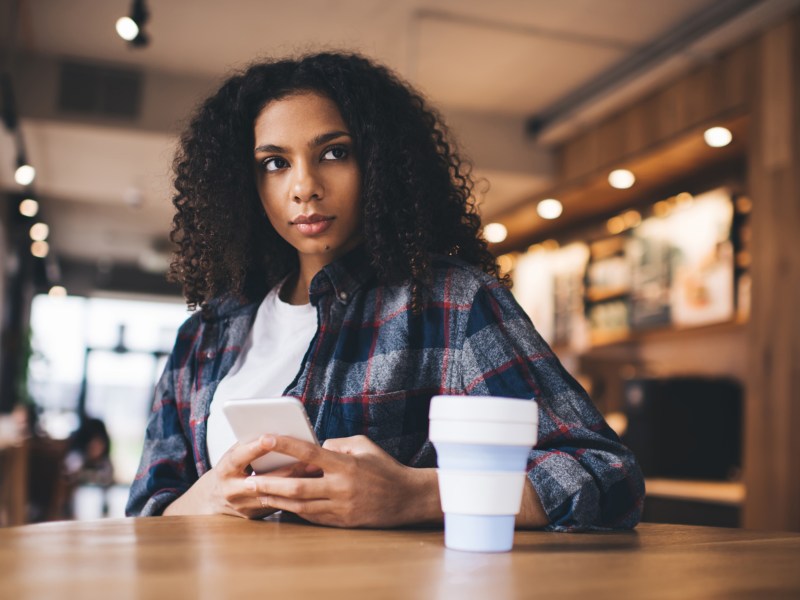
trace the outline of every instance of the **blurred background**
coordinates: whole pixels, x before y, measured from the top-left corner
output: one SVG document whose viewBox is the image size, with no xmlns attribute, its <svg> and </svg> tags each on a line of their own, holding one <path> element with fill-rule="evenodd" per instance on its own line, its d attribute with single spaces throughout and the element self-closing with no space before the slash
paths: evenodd
<svg viewBox="0 0 800 600">
<path fill-rule="evenodd" d="M 494 0 L 298 0 L 290 3 L 267 0 L 0 0 L 2 121 L 0 144 L 0 525 L 68 518 L 120 517 L 138 461 L 154 386 L 186 310 L 178 288 L 166 282 L 172 209 L 170 167 L 178 136 L 192 111 L 231 71 L 259 58 L 330 49 L 354 50 L 389 65 L 438 106 L 461 148 L 474 164 L 485 237 L 514 282 L 514 293 L 548 342 L 643 464 L 648 486 L 646 520 L 800 530 L 800 397 L 800 325 L 793 308 L 800 302 L 800 254 L 794 246 L 800 215 L 800 0 Z"/>
</svg>

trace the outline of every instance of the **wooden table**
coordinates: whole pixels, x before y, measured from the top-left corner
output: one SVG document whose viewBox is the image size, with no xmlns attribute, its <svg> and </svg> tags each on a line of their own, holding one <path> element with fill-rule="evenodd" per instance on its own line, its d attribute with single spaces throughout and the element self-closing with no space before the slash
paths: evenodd
<svg viewBox="0 0 800 600">
<path fill-rule="evenodd" d="M 325 600 L 340 598 L 421 598 L 452 599 L 553 598 L 800 598 L 800 535 L 643 523 L 635 532 L 590 534 L 559 534 L 540 532 L 517 532 L 514 551 L 502 554 L 479 554 L 445 550 L 441 530 L 368 531 L 331 529 L 283 521 L 248 521 L 230 517 L 166 517 L 53 523 L 0 529 L 0 598 L 202 598 L 313 598 Z"/>
</svg>

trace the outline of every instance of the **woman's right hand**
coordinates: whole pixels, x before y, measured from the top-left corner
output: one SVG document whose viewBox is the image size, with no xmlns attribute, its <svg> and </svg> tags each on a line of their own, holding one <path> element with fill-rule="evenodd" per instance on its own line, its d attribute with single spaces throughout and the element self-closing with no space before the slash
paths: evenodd
<svg viewBox="0 0 800 600">
<path fill-rule="evenodd" d="M 249 465 L 257 458 L 267 453 L 263 437 L 246 444 L 235 443 L 220 459 L 216 466 L 199 478 L 185 493 L 170 504 L 164 511 L 164 516 L 175 515 L 223 514 L 252 519 L 262 518 L 277 511 L 263 505 L 260 499 L 253 496 L 253 487 L 248 484 L 250 469 Z M 299 477 L 307 473 L 306 465 L 296 464 L 273 471 L 270 475 Z"/>
</svg>

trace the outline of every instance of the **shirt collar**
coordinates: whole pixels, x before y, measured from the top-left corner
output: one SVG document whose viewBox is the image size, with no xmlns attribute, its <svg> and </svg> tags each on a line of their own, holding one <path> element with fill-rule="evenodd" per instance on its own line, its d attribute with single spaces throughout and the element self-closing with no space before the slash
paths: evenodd
<svg viewBox="0 0 800 600">
<path fill-rule="evenodd" d="M 358 290 L 362 287 L 374 276 L 375 272 L 370 262 L 369 254 L 363 244 L 362 244 L 326 266 L 312 278 L 309 291 L 311 303 L 315 305 L 324 294 L 333 293 L 337 301 L 343 304 L 348 304 Z"/>
<path fill-rule="evenodd" d="M 227 294 L 220 297 L 212 299 L 208 305 L 208 312 L 203 318 L 204 321 L 216 321 L 238 316 L 241 314 L 254 314 L 260 302 L 254 302 L 240 295 Z"/>
</svg>

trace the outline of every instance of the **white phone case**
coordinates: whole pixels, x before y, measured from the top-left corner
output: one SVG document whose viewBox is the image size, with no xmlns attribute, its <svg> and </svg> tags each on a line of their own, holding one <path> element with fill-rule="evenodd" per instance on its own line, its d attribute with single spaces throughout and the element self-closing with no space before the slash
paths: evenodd
<svg viewBox="0 0 800 600">
<path fill-rule="evenodd" d="M 239 443 L 248 443 L 265 434 L 283 435 L 318 444 L 317 440 L 305 409 L 301 402 L 291 397 L 240 399 L 226 401 L 223 407 L 223 411 Z M 298 462 L 295 458 L 275 452 L 270 452 L 253 461 L 251 465 L 256 473 L 261 474 Z"/>
</svg>

